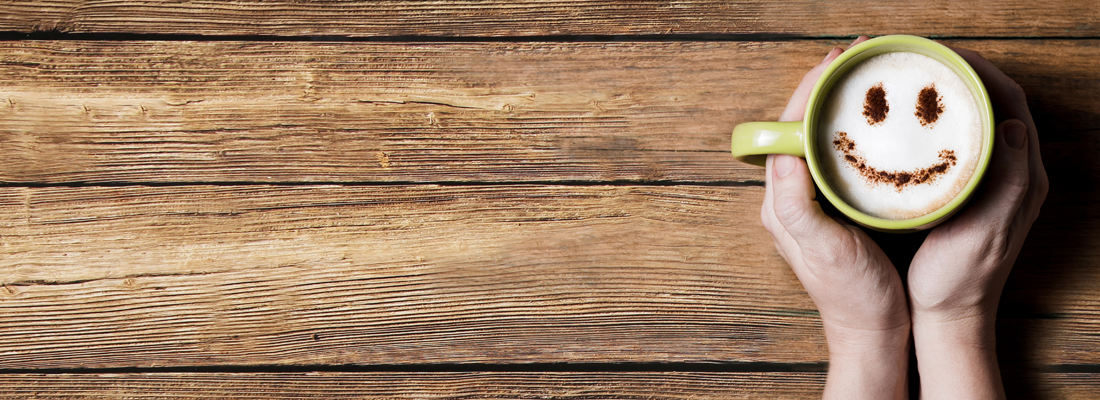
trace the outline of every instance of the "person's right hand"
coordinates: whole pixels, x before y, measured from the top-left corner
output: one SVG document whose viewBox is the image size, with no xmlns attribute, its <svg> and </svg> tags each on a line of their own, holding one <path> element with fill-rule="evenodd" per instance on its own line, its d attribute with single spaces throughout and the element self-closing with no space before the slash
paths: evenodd
<svg viewBox="0 0 1100 400">
<path fill-rule="evenodd" d="M 824 398 L 861 399 L 905 398 L 906 393 L 910 323 L 904 289 L 898 272 L 880 247 L 861 230 L 825 214 L 816 199 L 814 184 L 804 159 L 787 155 L 768 155 L 765 173 L 766 188 L 761 211 L 762 224 L 771 234 L 779 253 L 788 263 L 819 310 L 830 355 Z M 836 47 L 817 66 L 810 70 L 796 89 L 779 120 L 784 121 L 798 120 L 804 115 L 811 90 L 823 71 L 843 51 Z M 853 45 L 868 39 L 862 35 Z"/>
<path fill-rule="evenodd" d="M 994 329 L 997 307 L 1004 284 L 1048 191 L 1048 181 L 1040 155 L 1037 131 L 1028 108 L 1023 90 L 995 66 L 975 52 L 963 49 L 954 49 L 972 66 L 982 79 L 993 103 L 997 125 L 993 156 L 980 190 L 970 204 L 955 217 L 932 230 L 914 257 L 908 273 L 909 302 L 923 398 L 1004 398 L 996 360 Z"/>
</svg>

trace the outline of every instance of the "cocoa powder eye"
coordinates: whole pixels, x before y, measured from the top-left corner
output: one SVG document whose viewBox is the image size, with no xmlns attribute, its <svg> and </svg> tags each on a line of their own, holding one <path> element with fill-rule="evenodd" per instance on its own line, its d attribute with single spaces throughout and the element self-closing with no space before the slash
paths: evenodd
<svg viewBox="0 0 1100 400">
<path fill-rule="evenodd" d="M 919 93 L 916 105 L 916 114 L 922 126 L 928 127 L 936 122 L 944 111 L 944 107 L 942 103 L 942 98 L 939 94 L 934 84 L 923 88 Z"/>
<path fill-rule="evenodd" d="M 866 118 L 869 125 L 874 125 L 882 122 L 886 117 L 889 110 L 889 106 L 885 98 L 886 94 L 881 82 L 867 89 L 865 98 L 863 114 Z"/>
<path fill-rule="evenodd" d="M 927 55 L 902 51 L 889 51 L 863 59 L 832 80 L 832 86 L 824 93 L 814 127 L 813 148 L 818 152 L 819 182 L 828 185 L 839 200 L 856 210 L 872 217 L 891 220 L 911 220 L 943 209 L 967 190 L 972 190 L 984 152 L 988 150 L 986 139 L 989 127 L 985 120 L 982 99 L 975 95 L 973 83 L 965 76 L 956 73 L 954 66 Z"/>
</svg>

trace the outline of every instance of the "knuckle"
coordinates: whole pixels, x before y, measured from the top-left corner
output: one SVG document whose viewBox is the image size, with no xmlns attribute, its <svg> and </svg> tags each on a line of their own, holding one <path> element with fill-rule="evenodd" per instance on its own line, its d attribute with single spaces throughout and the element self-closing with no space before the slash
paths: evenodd
<svg viewBox="0 0 1100 400">
<path fill-rule="evenodd" d="M 766 204 L 761 207 L 760 216 L 761 221 L 766 230 L 771 231 L 772 229 L 771 223 L 771 219 L 769 216 L 769 210 Z"/>
<path fill-rule="evenodd" d="M 870 246 L 864 242 L 863 238 L 859 233 L 859 228 L 852 226 L 844 226 L 849 233 L 838 237 L 836 245 L 832 247 L 833 258 L 837 261 L 838 265 L 853 265 L 867 257 L 862 253 L 862 249 L 866 249 Z M 861 251 L 835 251 L 838 249 L 861 249 Z"/>
<path fill-rule="evenodd" d="M 777 219 L 783 226 L 788 227 L 797 224 L 800 220 L 806 216 L 807 210 L 803 201 L 799 197 L 787 195 L 788 196 L 778 196 L 775 201 L 775 215 Z"/>
<path fill-rule="evenodd" d="M 1038 197 L 1042 202 L 1046 198 L 1049 191 L 1049 181 L 1045 173 L 1044 173 L 1036 179 L 1035 188 Z"/>
<path fill-rule="evenodd" d="M 987 221 L 986 231 L 996 234 L 964 238 L 965 244 L 964 248 L 970 249 L 970 254 L 966 257 L 974 267 L 980 270 L 986 266 L 998 264 L 1002 259 L 1007 247 L 1007 234 L 1003 233 L 1008 229 L 1008 225 L 1012 223 L 1012 218 L 1002 221 Z"/>
<path fill-rule="evenodd" d="M 819 278 L 825 279 L 836 274 L 851 271 L 854 266 L 860 265 L 869 258 L 863 251 L 865 245 L 853 234 L 846 234 L 828 238 L 827 245 L 810 245 L 802 247 L 802 254 L 807 263 L 817 266 L 815 270 Z"/>
<path fill-rule="evenodd" d="M 1000 235 L 996 235 L 988 244 L 984 250 L 981 265 L 987 268 L 992 268 L 1002 263 L 1009 251 L 1008 240 L 1007 234 L 1002 234 Z M 1011 224 L 1011 219 L 1006 223 Z"/>
<path fill-rule="evenodd" d="M 1012 84 L 1010 89 L 1013 96 L 1018 100 L 1022 102 L 1026 103 L 1026 93 L 1022 87 L 1017 82 L 1012 81 Z"/>
<path fill-rule="evenodd" d="M 1022 194 L 1028 189 L 1030 182 L 1029 172 L 1025 169 L 1011 169 L 1006 172 L 1004 180 L 1005 184 L 1012 190 L 1014 194 Z"/>
</svg>

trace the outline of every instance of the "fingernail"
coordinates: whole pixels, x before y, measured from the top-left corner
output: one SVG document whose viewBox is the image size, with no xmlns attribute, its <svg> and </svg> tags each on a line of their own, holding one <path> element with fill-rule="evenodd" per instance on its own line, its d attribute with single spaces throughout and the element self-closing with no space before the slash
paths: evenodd
<svg viewBox="0 0 1100 400">
<path fill-rule="evenodd" d="M 790 174 L 794 168 L 795 164 L 794 156 L 784 155 L 777 155 L 774 159 L 773 164 L 777 177 L 783 178 Z"/>
<path fill-rule="evenodd" d="M 843 50 L 838 47 L 834 47 L 826 56 L 822 61 L 824 61 L 828 59 L 833 56 L 834 53 L 842 52 Z"/>
<path fill-rule="evenodd" d="M 1015 149 L 1020 149 L 1023 147 L 1026 137 L 1026 127 L 1021 121 L 1013 121 L 1015 122 L 1005 125 L 1003 133 L 1004 139 L 1009 146 Z"/>
<path fill-rule="evenodd" d="M 848 47 L 849 49 L 857 43 L 855 42 L 857 42 L 862 39 L 869 40 L 869 37 L 865 35 L 860 35 L 857 39 L 852 42 Z"/>
</svg>

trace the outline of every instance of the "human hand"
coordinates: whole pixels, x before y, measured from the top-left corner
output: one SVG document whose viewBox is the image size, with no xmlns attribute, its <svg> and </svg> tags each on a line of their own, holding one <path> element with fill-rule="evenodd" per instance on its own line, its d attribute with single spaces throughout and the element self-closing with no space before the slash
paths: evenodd
<svg viewBox="0 0 1100 400">
<path fill-rule="evenodd" d="M 825 398 L 900 398 L 906 395 L 906 377 L 910 320 L 905 294 L 899 274 L 883 251 L 860 229 L 840 222 L 826 215 L 815 198 L 815 188 L 805 161 L 801 158 L 784 155 L 769 155 L 766 166 L 766 188 L 761 214 L 763 225 L 771 234 L 781 256 L 788 262 L 819 310 L 822 319 L 830 354 L 830 365 L 825 392 Z M 793 95 L 780 120 L 787 121 L 803 118 L 810 91 L 821 73 L 843 50 L 835 47 L 822 62 L 807 73 Z M 853 45 L 868 39 L 862 35 Z"/>
<path fill-rule="evenodd" d="M 922 398 L 1004 398 L 996 359 L 994 329 L 997 307 L 1004 284 L 1048 191 L 1048 181 L 1040 156 L 1037 132 L 1022 89 L 995 66 L 972 50 L 954 49 L 976 70 L 989 92 L 998 122 L 992 160 L 982 186 L 967 208 L 931 231 L 914 257 L 908 273 L 908 285 L 914 337 L 921 377 Z"/>
</svg>

